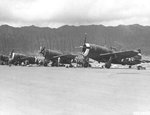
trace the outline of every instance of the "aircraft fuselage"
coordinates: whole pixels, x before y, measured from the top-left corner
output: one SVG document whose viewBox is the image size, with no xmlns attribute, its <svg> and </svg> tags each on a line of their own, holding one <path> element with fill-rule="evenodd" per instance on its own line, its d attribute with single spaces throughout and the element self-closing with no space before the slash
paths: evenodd
<svg viewBox="0 0 150 115">
<path fill-rule="evenodd" d="M 85 46 L 83 46 L 83 55 L 86 57 L 90 58 L 99 62 L 105 62 L 109 61 L 110 57 L 112 58 L 111 61 L 111 63 L 117 64 L 128 65 L 133 65 L 138 64 L 142 61 L 140 61 L 141 59 L 141 55 L 140 54 L 139 56 L 137 51 L 126 51 L 122 53 L 117 53 L 119 54 L 115 55 L 115 51 L 112 50 L 106 47 L 98 45 L 93 44 L 85 43 Z M 104 54 L 113 54 L 110 56 L 111 55 L 102 56 L 100 56 Z"/>
</svg>

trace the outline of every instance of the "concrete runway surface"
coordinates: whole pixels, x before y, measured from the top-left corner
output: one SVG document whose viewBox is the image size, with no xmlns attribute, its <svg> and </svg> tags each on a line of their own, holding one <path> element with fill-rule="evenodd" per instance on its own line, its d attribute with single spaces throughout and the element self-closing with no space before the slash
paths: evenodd
<svg viewBox="0 0 150 115">
<path fill-rule="evenodd" d="M 103 69 L 81 68 L 45 67 L 19 67 L 11 66 L 13 67 L 4 66 L 0 66 L 0 115 L 150 115 L 150 70 L 123 69 Z"/>
</svg>

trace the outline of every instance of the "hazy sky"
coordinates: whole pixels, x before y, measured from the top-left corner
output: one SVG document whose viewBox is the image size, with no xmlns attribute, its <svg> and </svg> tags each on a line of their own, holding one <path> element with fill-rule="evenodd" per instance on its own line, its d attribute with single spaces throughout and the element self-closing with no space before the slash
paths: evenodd
<svg viewBox="0 0 150 115">
<path fill-rule="evenodd" d="M 121 24 L 126 24 L 124 25 L 133 24 L 150 25 L 150 0 L 0 0 L 0 25 L 4 24 L 8 24 L 14 26 L 24 26 L 31 25 L 42 26 L 57 27 L 59 26 L 68 24 L 69 25 L 73 25 L 94 24 L 103 24 L 107 26 L 115 26 Z"/>
</svg>

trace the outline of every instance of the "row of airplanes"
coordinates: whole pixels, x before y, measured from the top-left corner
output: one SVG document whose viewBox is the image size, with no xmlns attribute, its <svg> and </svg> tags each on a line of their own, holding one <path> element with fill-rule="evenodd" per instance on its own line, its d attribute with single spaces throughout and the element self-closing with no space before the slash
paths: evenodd
<svg viewBox="0 0 150 115">
<path fill-rule="evenodd" d="M 44 61 L 40 60 L 33 56 L 28 56 L 23 54 L 15 53 L 14 50 L 11 51 L 9 55 L 9 56 L 2 55 L 0 56 L 1 64 L 6 64 L 10 66 L 13 65 L 24 65 L 35 64 L 47 66 L 50 64 L 52 65 L 50 66 L 57 66 L 66 65 L 64 64 L 70 65 L 67 67 L 73 67 L 73 63 L 76 63 L 76 65 L 84 67 L 91 67 L 91 65 L 89 59 L 92 59 L 98 62 L 98 63 L 102 62 L 104 63 L 103 67 L 108 68 L 110 68 L 112 64 L 118 64 L 125 65 L 129 65 L 129 69 L 130 67 L 131 69 L 132 65 L 135 65 L 139 64 L 146 61 L 144 60 L 142 60 L 141 49 L 135 50 L 117 51 L 107 47 L 89 43 L 85 40 L 87 40 L 85 35 L 85 37 L 84 42 L 82 46 L 79 47 L 83 50 L 82 51 L 80 54 L 75 54 L 69 53 L 65 54 L 59 51 L 48 49 L 47 49 L 44 47 L 40 47 L 40 49 L 39 53 L 44 57 Z M 148 62 L 150 62 L 149 60 Z"/>
</svg>

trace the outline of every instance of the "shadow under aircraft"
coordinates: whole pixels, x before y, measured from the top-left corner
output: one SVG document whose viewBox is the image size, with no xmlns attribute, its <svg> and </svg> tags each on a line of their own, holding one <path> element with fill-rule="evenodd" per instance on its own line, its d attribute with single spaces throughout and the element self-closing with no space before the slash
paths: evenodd
<svg viewBox="0 0 150 115">
<path fill-rule="evenodd" d="M 60 66 L 62 64 L 69 64 L 71 68 L 72 65 L 72 62 L 74 62 L 74 58 L 75 59 L 77 55 L 75 54 L 70 54 L 72 53 L 66 54 L 65 54 L 56 50 L 47 49 L 44 47 L 40 47 L 40 49 L 39 53 L 43 55 L 45 59 L 45 61 L 44 65 L 47 66 L 48 64 L 48 63 L 52 62 L 51 66 Z"/>
<path fill-rule="evenodd" d="M 140 64 L 141 62 L 141 58 L 142 58 L 141 54 L 141 50 L 140 49 L 136 50 L 120 51 L 116 51 L 111 48 L 110 48 L 103 46 L 98 45 L 89 43 L 86 42 L 86 35 L 84 41 L 83 46 L 79 46 L 82 48 L 82 53 L 86 59 L 87 61 L 90 58 L 99 62 L 100 64 L 100 62 L 104 62 L 105 64 L 105 68 L 110 68 L 111 66 L 111 64 L 118 64 L 125 65 L 129 65 L 129 67 L 130 69 L 132 65 Z"/>
</svg>

